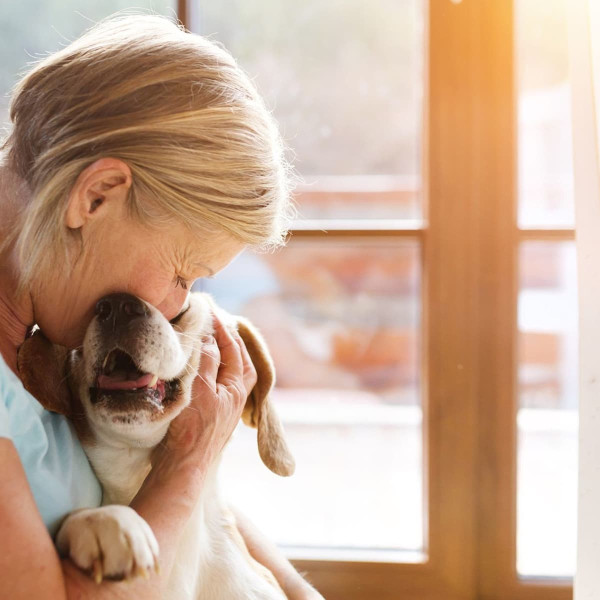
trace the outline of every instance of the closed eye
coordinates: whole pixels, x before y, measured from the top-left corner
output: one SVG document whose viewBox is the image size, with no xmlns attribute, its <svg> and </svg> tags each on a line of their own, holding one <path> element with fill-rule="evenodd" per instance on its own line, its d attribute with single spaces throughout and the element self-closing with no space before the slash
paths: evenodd
<svg viewBox="0 0 600 600">
<path fill-rule="evenodd" d="M 188 311 L 190 307 L 188 303 L 188 306 L 183 309 L 178 315 L 169 321 L 171 325 L 175 325 L 180 321 L 184 314 Z"/>
</svg>

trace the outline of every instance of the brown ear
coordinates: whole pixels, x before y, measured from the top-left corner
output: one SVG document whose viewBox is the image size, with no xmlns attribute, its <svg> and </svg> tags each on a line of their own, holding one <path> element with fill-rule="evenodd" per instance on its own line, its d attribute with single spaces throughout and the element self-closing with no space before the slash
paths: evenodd
<svg viewBox="0 0 600 600">
<path fill-rule="evenodd" d="M 18 351 L 17 364 L 20 377 L 26 390 L 30 392 L 40 403 L 47 410 L 69 416 L 71 412 L 70 394 L 67 379 L 67 362 L 68 352 L 67 348 L 53 344 L 43 335 L 41 331 L 37 330 L 21 345 Z"/>
<path fill-rule="evenodd" d="M 269 395 L 275 383 L 275 370 L 265 342 L 256 329 L 245 319 L 237 317 L 238 331 L 244 342 L 258 374 L 258 380 L 247 400 L 242 416 L 242 420 L 246 425 L 257 428 L 258 449 L 262 460 L 267 467 L 276 474 L 283 476 L 291 476 L 295 469 L 295 462 L 285 440 L 283 426 L 269 399 Z"/>
</svg>

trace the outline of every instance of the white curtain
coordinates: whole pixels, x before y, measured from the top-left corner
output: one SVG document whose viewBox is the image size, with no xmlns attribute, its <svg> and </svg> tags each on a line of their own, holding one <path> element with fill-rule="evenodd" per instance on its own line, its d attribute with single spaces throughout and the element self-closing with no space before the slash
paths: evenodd
<svg viewBox="0 0 600 600">
<path fill-rule="evenodd" d="M 596 97 L 600 86 L 600 78 L 597 69 L 600 47 L 600 0 L 569 0 L 569 41 L 576 217 L 576 239 L 578 260 L 580 337 L 579 478 L 578 539 L 577 570 L 575 580 L 575 600 L 600 600 L 600 177 Z"/>
</svg>

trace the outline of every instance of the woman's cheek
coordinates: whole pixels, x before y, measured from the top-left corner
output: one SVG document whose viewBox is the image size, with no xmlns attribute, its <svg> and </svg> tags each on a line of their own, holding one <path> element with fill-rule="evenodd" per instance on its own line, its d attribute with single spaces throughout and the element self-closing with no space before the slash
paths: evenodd
<svg viewBox="0 0 600 600">
<path fill-rule="evenodd" d="M 155 273 L 141 270 L 130 280 L 129 292 L 134 295 L 139 297 L 157 308 L 161 305 L 166 302 L 175 289 L 173 281 L 171 277 L 159 276 Z"/>
<path fill-rule="evenodd" d="M 154 305 L 169 321 L 179 314 L 183 306 L 189 290 L 184 289 L 180 286 L 172 287 L 172 288 L 169 294 L 158 304 Z"/>
</svg>

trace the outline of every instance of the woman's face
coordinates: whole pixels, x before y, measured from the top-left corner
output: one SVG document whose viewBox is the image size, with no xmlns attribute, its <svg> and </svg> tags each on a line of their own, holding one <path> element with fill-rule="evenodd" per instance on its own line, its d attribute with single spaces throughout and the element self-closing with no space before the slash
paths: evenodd
<svg viewBox="0 0 600 600">
<path fill-rule="evenodd" d="M 195 279 L 212 276 L 230 263 L 233 258 L 243 250 L 243 244 L 226 233 L 208 233 L 203 237 L 195 236 L 184 225 L 172 224 L 160 230 L 141 224 L 124 214 L 110 214 L 83 234 L 83 251 L 69 278 L 49 277 L 38 297 L 33 298 L 35 321 L 51 341 L 73 348 L 81 344 L 88 324 L 93 316 L 96 302 L 108 293 L 125 292 L 138 296 L 158 308 L 169 321 L 178 314 Z"/>
</svg>

